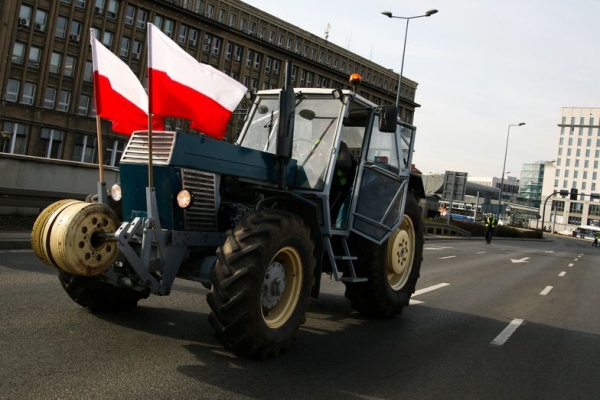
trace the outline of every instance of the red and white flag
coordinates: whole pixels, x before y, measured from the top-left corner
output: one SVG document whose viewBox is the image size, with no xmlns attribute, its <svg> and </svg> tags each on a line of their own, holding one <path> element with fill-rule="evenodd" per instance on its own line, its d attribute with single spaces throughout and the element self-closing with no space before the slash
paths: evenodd
<svg viewBox="0 0 600 400">
<path fill-rule="evenodd" d="M 112 129 L 116 132 L 131 135 L 135 130 L 148 130 L 148 97 L 142 85 L 131 69 L 118 57 L 100 43 L 94 36 L 93 31 L 91 35 L 96 112 L 99 117 L 112 121 Z M 153 118 L 153 129 L 163 130 L 163 117 Z"/>
<path fill-rule="evenodd" d="M 177 117 L 191 120 L 191 127 L 217 139 L 222 139 L 226 132 L 227 125 L 233 112 L 247 91 L 246 87 L 230 77 L 209 65 L 201 64 L 152 24 L 148 22 L 149 40 L 149 85 L 150 111 L 156 115 Z"/>
</svg>

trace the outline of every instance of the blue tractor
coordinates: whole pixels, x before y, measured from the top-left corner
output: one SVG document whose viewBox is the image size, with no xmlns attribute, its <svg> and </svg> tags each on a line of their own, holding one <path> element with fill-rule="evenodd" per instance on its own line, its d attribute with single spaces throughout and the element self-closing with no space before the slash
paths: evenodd
<svg viewBox="0 0 600 400">
<path fill-rule="evenodd" d="M 410 172 L 416 128 L 398 119 L 398 107 L 376 105 L 357 94 L 355 90 L 286 87 L 282 89 L 258 92 L 237 143 L 228 143 L 183 132 L 135 132 L 120 159 L 120 183 L 109 190 L 100 182 L 98 196 L 87 201 L 62 200 L 46 208 L 36 220 L 32 233 L 33 249 L 41 260 L 57 269 L 61 285 L 74 301 L 94 312 L 129 309 L 150 295 L 169 295 L 175 278 L 197 281 L 210 289 L 206 297 L 211 310 L 209 321 L 219 342 L 239 356 L 266 358 L 287 350 L 298 334 L 311 298 L 319 296 L 321 275 L 326 274 L 346 285 L 345 295 L 355 310 L 372 317 L 386 317 L 401 313 L 415 290 L 423 255 L 423 226 L 418 200 L 425 196 L 420 176 Z M 337 165 L 341 150 L 351 153 L 351 168 L 341 172 Z"/>
</svg>

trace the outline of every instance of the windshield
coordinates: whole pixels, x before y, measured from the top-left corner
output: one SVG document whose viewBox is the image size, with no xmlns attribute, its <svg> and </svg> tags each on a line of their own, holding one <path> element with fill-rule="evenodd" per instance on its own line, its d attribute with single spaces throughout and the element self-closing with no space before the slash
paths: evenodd
<svg viewBox="0 0 600 400">
<path fill-rule="evenodd" d="M 293 186 L 314 189 L 321 189 L 325 179 L 339 118 L 343 104 L 340 100 L 329 95 L 317 97 L 299 97 L 296 101 L 292 158 L 297 159 L 297 165 L 303 169 L 304 173 L 299 173 Z M 258 104 L 255 108 L 246 132 L 239 142 L 241 146 L 259 150 L 275 154 L 277 134 L 279 100 L 278 96 L 260 97 Z"/>
</svg>

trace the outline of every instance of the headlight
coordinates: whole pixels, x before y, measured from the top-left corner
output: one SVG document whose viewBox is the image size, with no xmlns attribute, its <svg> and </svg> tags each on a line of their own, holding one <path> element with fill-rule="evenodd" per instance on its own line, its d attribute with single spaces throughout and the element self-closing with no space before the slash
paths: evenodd
<svg viewBox="0 0 600 400">
<path fill-rule="evenodd" d="M 182 189 L 177 195 L 177 203 L 180 208 L 187 208 L 192 204 L 193 200 L 193 196 L 191 192 L 185 189 Z"/>
<path fill-rule="evenodd" d="M 110 194 L 111 198 L 115 201 L 120 201 L 122 197 L 121 187 L 117 184 L 114 184 L 111 188 L 110 190 Z"/>
</svg>

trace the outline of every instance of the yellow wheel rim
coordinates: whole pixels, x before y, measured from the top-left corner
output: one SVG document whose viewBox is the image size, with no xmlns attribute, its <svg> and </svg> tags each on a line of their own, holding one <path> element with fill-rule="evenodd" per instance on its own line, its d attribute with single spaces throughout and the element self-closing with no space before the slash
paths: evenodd
<svg viewBox="0 0 600 400">
<path fill-rule="evenodd" d="M 296 308 L 301 293 L 303 278 L 302 260 L 297 250 L 293 247 L 284 247 L 278 251 L 269 264 L 264 277 L 261 290 L 261 303 L 263 320 L 269 328 L 274 329 L 281 327 L 289 320 Z"/>
<path fill-rule="evenodd" d="M 387 257 L 387 264 L 386 269 L 388 281 L 393 290 L 398 290 L 402 289 L 408 280 L 411 272 L 414 258 L 415 248 L 415 234 L 413 222 L 409 216 L 405 214 L 402 223 L 398 229 L 392 234 L 388 240 Z"/>
</svg>

